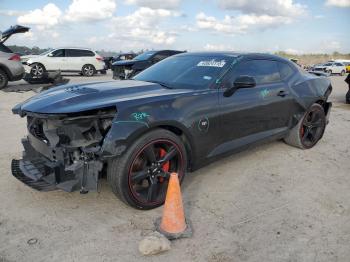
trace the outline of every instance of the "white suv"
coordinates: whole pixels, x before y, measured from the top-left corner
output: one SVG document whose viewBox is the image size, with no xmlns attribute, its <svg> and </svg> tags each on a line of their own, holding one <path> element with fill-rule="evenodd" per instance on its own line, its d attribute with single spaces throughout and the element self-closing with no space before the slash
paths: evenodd
<svg viewBox="0 0 350 262">
<path fill-rule="evenodd" d="M 97 72 L 105 73 L 105 64 L 102 57 L 95 52 L 89 49 L 81 48 L 59 48 L 50 50 L 39 55 L 22 56 L 22 63 L 30 67 L 27 71 L 30 71 L 31 76 L 39 78 L 42 77 L 45 71 L 55 71 L 59 70 L 65 72 L 78 72 L 86 76 L 93 76 Z"/>
<path fill-rule="evenodd" d="M 339 74 L 343 76 L 346 72 L 346 68 L 345 65 L 339 62 L 328 62 L 328 63 L 321 65 L 316 66 L 314 67 L 314 71 L 323 71 L 330 74 Z"/>
</svg>

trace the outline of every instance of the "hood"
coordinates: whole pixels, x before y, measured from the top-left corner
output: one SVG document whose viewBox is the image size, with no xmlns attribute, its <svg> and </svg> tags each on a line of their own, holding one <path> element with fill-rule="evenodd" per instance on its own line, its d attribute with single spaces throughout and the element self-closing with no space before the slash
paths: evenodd
<svg viewBox="0 0 350 262">
<path fill-rule="evenodd" d="M 26 62 L 31 59 L 34 58 L 41 56 L 39 55 L 23 55 L 25 56 L 21 56 L 21 60 L 22 62 Z"/>
<path fill-rule="evenodd" d="M 138 62 L 141 62 L 137 60 L 119 60 L 121 61 L 117 61 L 112 64 L 114 66 L 128 66 L 133 65 Z"/>
<path fill-rule="evenodd" d="M 16 26 L 11 26 L 11 27 L 0 34 L 0 43 L 3 43 L 14 34 L 20 33 L 24 33 L 29 31 L 30 28 L 18 25 L 14 25 Z"/>
<path fill-rule="evenodd" d="M 148 98 L 153 98 L 170 95 L 177 95 L 190 92 L 193 90 L 177 89 L 168 89 L 163 87 L 158 84 L 133 80 L 118 81 L 112 80 L 114 81 L 88 83 L 77 85 L 66 85 L 54 88 L 47 91 L 43 92 L 16 106 L 12 109 L 13 113 L 23 115 L 25 115 L 25 112 L 30 112 L 44 114 L 61 114 L 76 113 L 91 110 L 114 106 L 118 106 L 118 103 L 122 102 Z"/>
<path fill-rule="evenodd" d="M 38 57 L 41 55 L 23 55 L 25 56 L 21 56 L 21 58 L 25 59 L 36 58 L 34 57 Z"/>
</svg>

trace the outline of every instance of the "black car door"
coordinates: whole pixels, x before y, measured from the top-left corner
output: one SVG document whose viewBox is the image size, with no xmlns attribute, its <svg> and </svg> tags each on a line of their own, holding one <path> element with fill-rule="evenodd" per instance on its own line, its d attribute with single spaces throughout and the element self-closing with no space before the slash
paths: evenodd
<svg viewBox="0 0 350 262">
<path fill-rule="evenodd" d="M 222 145 L 213 154 L 220 153 L 240 147 L 274 135 L 280 134 L 286 131 L 290 117 L 289 107 L 290 101 L 292 101 L 287 84 L 281 80 L 279 69 L 276 61 L 270 60 L 244 60 L 239 63 L 230 71 L 225 79 L 223 87 L 220 91 L 219 102 L 222 118 L 221 122 L 222 140 Z M 250 76 L 254 78 L 257 86 L 248 88 L 239 88 L 229 97 L 224 97 L 225 88 L 233 86 L 234 81 L 240 76 Z"/>
</svg>

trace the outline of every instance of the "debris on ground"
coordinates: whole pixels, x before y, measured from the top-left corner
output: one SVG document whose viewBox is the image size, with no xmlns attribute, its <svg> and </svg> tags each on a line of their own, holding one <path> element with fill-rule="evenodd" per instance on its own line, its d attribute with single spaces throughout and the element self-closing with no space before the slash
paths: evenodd
<svg viewBox="0 0 350 262">
<path fill-rule="evenodd" d="M 27 244 L 32 245 L 37 244 L 38 240 L 37 238 L 32 238 L 28 240 L 27 243 Z"/>
<path fill-rule="evenodd" d="M 61 74 L 61 71 L 56 71 L 52 72 L 46 72 L 40 77 L 33 77 L 30 73 L 26 73 L 23 79 L 27 82 L 31 84 L 53 84 L 55 85 L 64 84 L 70 81 L 68 80 L 70 79 L 63 78 Z"/>
<path fill-rule="evenodd" d="M 45 72 L 43 76 L 39 78 L 37 77 L 33 77 L 30 73 L 26 73 L 23 79 L 24 80 L 29 84 L 19 84 L 14 86 L 12 85 L 5 88 L 1 91 L 10 92 L 24 92 L 33 91 L 37 93 L 47 90 L 53 87 L 65 84 L 67 84 L 70 80 L 67 78 L 62 77 L 61 73 L 60 71 L 57 71 L 53 72 Z"/>
<path fill-rule="evenodd" d="M 148 255 L 154 255 L 167 251 L 171 249 L 171 244 L 169 240 L 163 235 L 158 232 L 153 232 L 142 240 L 139 245 L 139 249 L 140 253 L 147 256 Z"/>
</svg>

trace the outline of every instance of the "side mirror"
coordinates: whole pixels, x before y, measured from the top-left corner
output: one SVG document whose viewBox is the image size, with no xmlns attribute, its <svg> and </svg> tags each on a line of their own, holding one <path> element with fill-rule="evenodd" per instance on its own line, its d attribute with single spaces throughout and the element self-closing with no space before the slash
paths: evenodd
<svg viewBox="0 0 350 262">
<path fill-rule="evenodd" d="M 238 77 L 237 77 L 232 86 L 226 89 L 223 95 L 226 97 L 228 97 L 232 96 L 234 92 L 238 89 L 243 88 L 249 88 L 254 87 L 256 86 L 256 82 L 254 77 L 248 76 L 240 76 Z"/>
<path fill-rule="evenodd" d="M 248 88 L 255 87 L 256 85 L 256 81 L 254 77 L 248 76 L 240 76 L 238 77 L 237 77 L 233 84 L 237 89 L 240 88 Z"/>
<path fill-rule="evenodd" d="M 53 55 L 54 54 L 50 53 L 46 56 L 51 57 L 53 57 Z"/>
</svg>

